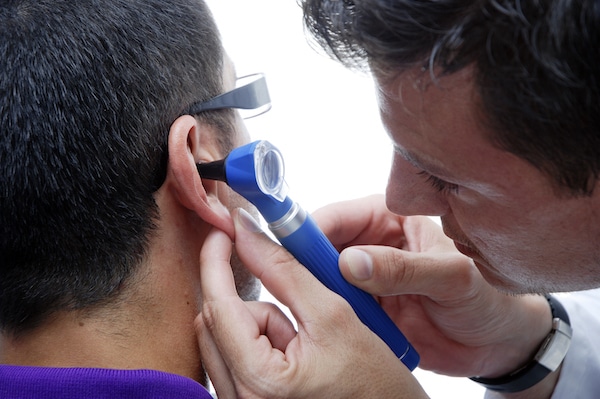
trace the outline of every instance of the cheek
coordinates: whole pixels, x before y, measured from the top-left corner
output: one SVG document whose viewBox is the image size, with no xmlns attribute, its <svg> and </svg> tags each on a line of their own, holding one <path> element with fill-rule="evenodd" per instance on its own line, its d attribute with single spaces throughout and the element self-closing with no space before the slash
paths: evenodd
<svg viewBox="0 0 600 399">
<path fill-rule="evenodd" d="M 465 193 L 463 189 L 459 197 L 449 199 L 449 205 L 451 209 L 451 216 L 445 219 L 451 230 L 458 230 L 465 238 L 476 246 L 480 250 L 489 250 L 492 248 L 505 246 L 511 243 L 510 237 L 514 235 L 514 228 L 515 224 L 512 217 L 488 202 L 479 200 L 475 200 L 474 195 Z"/>
<path fill-rule="evenodd" d="M 236 148 L 249 143 L 251 140 L 251 136 L 243 120 L 236 114 L 235 128 L 234 141 L 234 146 Z"/>
<path fill-rule="evenodd" d="M 454 216 L 463 233 L 473 244 L 483 256 L 487 258 L 500 269 L 505 265 L 523 262 L 527 263 L 528 258 L 537 258 L 536 252 L 540 251 L 541 246 L 538 240 L 538 227 L 518 211 L 514 212 L 504 209 L 489 207 L 469 207 L 464 210 L 456 210 Z"/>
</svg>

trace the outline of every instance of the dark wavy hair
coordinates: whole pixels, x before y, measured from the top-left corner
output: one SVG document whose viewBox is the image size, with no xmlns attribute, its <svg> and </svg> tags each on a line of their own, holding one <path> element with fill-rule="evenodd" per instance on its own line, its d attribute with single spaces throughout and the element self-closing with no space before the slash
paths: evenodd
<svg viewBox="0 0 600 399">
<path fill-rule="evenodd" d="M 600 161 L 600 1 L 593 0 L 301 0 L 306 26 L 326 52 L 350 68 L 368 68 L 381 74 L 400 73 L 416 66 L 443 76 L 469 66 L 474 66 L 476 83 L 481 99 L 482 122 L 491 128 L 493 135 L 490 139 L 501 148 L 526 160 L 550 176 L 562 192 L 572 195 L 590 195 L 599 177 Z"/>
<path fill-rule="evenodd" d="M 144 257 L 158 214 L 153 192 L 161 185 L 166 173 L 167 139 L 170 124 L 194 102 L 205 100 L 223 92 L 223 52 L 218 32 L 207 6 L 200 0 L 9 0 L 0 4 L 0 328 L 6 332 L 19 333 L 40 323 L 48 314 L 61 309 L 82 309 L 116 300 Z M 231 115 L 225 111 L 208 113 L 202 118 L 228 132 Z M 228 134 L 223 134 L 223 147 L 228 145 Z"/>
</svg>

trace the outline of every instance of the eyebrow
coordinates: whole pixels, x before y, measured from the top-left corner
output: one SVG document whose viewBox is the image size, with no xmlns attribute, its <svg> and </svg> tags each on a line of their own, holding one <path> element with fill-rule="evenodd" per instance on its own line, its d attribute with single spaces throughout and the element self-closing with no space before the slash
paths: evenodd
<svg viewBox="0 0 600 399">
<path fill-rule="evenodd" d="M 417 154 L 413 152 L 409 151 L 404 148 L 394 145 L 394 150 L 404 158 L 408 162 L 415 167 L 437 176 L 442 176 L 442 177 L 450 175 L 447 170 L 442 167 L 438 164 L 426 160 Z"/>
</svg>

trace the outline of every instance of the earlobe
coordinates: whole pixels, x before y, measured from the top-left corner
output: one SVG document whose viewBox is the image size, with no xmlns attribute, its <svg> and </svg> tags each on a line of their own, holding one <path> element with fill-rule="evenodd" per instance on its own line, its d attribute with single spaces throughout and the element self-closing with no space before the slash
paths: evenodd
<svg viewBox="0 0 600 399">
<path fill-rule="evenodd" d="M 201 219 L 225 232 L 233 239 L 234 227 L 229 211 L 220 200 L 218 194 L 219 183 L 211 181 L 203 181 L 199 176 L 196 165 L 199 161 L 207 162 L 219 159 L 223 156 L 219 150 L 213 135 L 214 131 L 212 127 L 198 122 L 193 116 L 185 115 L 174 121 L 170 128 L 168 142 L 169 155 L 167 177 L 165 183 L 175 194 L 179 202 L 185 207 L 195 212 Z"/>
</svg>

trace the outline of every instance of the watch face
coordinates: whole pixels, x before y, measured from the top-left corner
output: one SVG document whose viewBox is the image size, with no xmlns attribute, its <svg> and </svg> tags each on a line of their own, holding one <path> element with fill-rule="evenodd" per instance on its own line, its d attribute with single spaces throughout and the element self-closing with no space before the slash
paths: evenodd
<svg viewBox="0 0 600 399">
<path fill-rule="evenodd" d="M 557 370 L 567 353 L 571 342 L 572 334 L 572 329 L 570 325 L 559 318 L 553 318 L 553 328 L 549 335 L 547 336 L 535 357 L 536 361 L 551 372 Z"/>
</svg>

